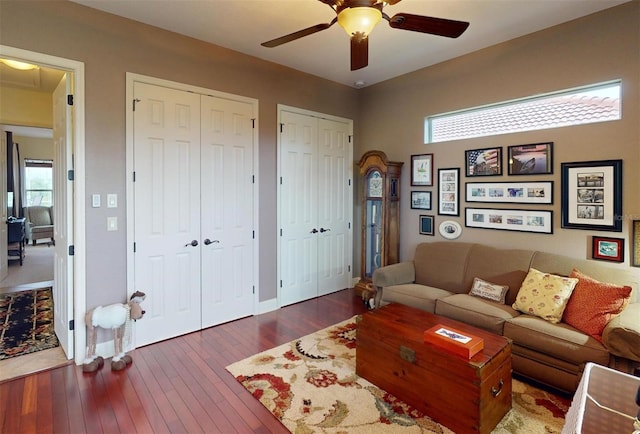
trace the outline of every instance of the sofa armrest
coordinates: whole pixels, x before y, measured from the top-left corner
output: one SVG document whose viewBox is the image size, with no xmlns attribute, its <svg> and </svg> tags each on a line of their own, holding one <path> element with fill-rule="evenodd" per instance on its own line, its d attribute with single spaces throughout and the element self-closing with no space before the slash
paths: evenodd
<svg viewBox="0 0 640 434">
<path fill-rule="evenodd" d="M 415 282 L 415 269 L 413 261 L 407 261 L 385 266 L 374 270 L 372 278 L 372 282 L 375 287 L 380 288 L 387 286 L 410 283 Z"/>
<path fill-rule="evenodd" d="M 637 361 L 640 361 L 640 303 L 631 303 L 617 316 L 608 323 L 603 332 L 603 341 L 608 350 L 614 355 Z"/>
</svg>

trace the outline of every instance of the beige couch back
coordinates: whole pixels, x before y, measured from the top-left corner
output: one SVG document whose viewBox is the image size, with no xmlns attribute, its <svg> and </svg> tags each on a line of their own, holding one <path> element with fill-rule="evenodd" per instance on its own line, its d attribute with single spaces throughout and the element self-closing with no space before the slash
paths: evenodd
<svg viewBox="0 0 640 434">
<path fill-rule="evenodd" d="M 628 267 L 621 265 L 612 265 L 596 260 L 582 260 L 556 254 L 541 252 L 535 252 L 531 266 L 539 270 L 561 275 L 569 275 L 574 267 L 583 273 L 603 282 L 630 286 L 634 289 L 630 300 L 638 301 L 638 278 Z"/>
<path fill-rule="evenodd" d="M 506 303 L 510 305 L 515 301 L 516 295 L 529 269 L 534 252 L 529 250 L 509 249 L 499 249 L 484 245 L 479 244 L 475 244 L 472 249 L 465 275 L 465 290 L 462 292 L 468 292 L 472 285 L 474 277 L 477 277 L 492 283 L 510 286 L 506 296 Z"/>
<path fill-rule="evenodd" d="M 531 267 L 544 272 L 568 276 L 574 268 L 600 281 L 629 286 L 635 289 L 631 299 L 636 300 L 638 280 L 630 270 L 605 265 L 594 260 L 582 260 L 550 253 L 518 249 L 501 249 L 479 244 L 447 241 L 443 242 L 422 243 L 417 246 L 414 258 L 416 277 L 416 283 L 439 288 L 458 293 L 468 293 L 475 276 L 490 282 L 509 286 L 506 302 L 512 305 L 523 280 Z"/>
<path fill-rule="evenodd" d="M 464 292 L 465 278 L 465 273 L 468 260 L 473 244 L 467 243 L 437 242 L 433 243 L 422 243 L 417 246 L 414 258 L 415 273 L 416 283 L 443 289 L 458 293 Z"/>
</svg>

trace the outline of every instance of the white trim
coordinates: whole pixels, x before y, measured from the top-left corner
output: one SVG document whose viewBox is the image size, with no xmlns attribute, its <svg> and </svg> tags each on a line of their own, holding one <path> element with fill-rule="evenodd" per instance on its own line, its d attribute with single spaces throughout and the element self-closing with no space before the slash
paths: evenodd
<svg viewBox="0 0 640 434">
<path fill-rule="evenodd" d="M 72 295 L 75 329 L 73 335 L 73 346 L 74 360 L 76 364 L 82 364 L 85 356 L 86 340 L 86 330 L 84 326 L 84 317 L 86 310 L 86 249 L 85 228 L 86 224 L 85 211 L 85 117 L 85 82 L 84 63 L 77 61 L 21 49 L 0 45 L 0 56 L 39 65 L 71 72 L 73 76 L 72 87 L 72 92 L 74 96 L 73 125 L 74 161 L 74 171 L 75 177 L 73 205 L 73 232 L 69 234 L 69 243 L 74 245 L 75 254 L 69 263 L 73 268 L 73 281 L 70 285 Z"/>
<path fill-rule="evenodd" d="M 276 158 L 277 172 L 277 200 L 276 204 L 277 214 L 277 240 L 276 291 L 277 307 L 281 306 L 280 282 L 282 278 L 281 271 L 281 244 L 282 238 L 279 233 L 280 228 L 282 228 L 281 219 L 281 195 L 280 180 L 282 176 L 281 151 L 282 147 L 280 129 L 282 122 L 282 112 L 286 111 L 303 115 L 345 123 L 349 125 L 349 135 L 352 140 L 348 147 L 348 154 L 346 157 L 348 163 L 347 168 L 348 178 L 350 182 L 350 188 L 348 201 L 348 205 L 345 211 L 349 217 L 351 224 L 351 236 L 348 237 L 347 244 L 347 249 L 351 256 L 346 258 L 347 264 L 351 269 L 351 281 L 353 281 L 353 235 L 354 231 L 353 216 L 354 180 L 354 172 L 353 155 L 354 145 L 353 120 L 337 116 L 312 111 L 282 104 L 277 104 L 277 154 Z"/>
<path fill-rule="evenodd" d="M 258 306 L 256 310 L 256 315 L 266 313 L 280 309 L 279 308 L 277 298 L 274 298 L 258 303 Z"/>
<path fill-rule="evenodd" d="M 138 82 L 220 98 L 252 104 L 252 113 L 254 120 L 253 139 L 254 143 L 253 152 L 253 170 L 255 178 L 253 186 L 254 212 L 253 219 L 255 235 L 254 240 L 254 281 L 255 289 L 253 307 L 254 315 L 261 310 L 259 299 L 260 290 L 259 285 L 259 170 L 259 101 L 256 99 L 214 90 L 139 74 L 126 72 L 126 162 L 127 230 L 127 281 L 128 293 L 134 292 L 135 274 L 135 267 L 133 249 L 135 240 L 134 191 L 133 175 L 134 167 L 134 136 L 133 127 L 134 123 L 132 106 L 134 95 L 134 83 Z"/>
</svg>

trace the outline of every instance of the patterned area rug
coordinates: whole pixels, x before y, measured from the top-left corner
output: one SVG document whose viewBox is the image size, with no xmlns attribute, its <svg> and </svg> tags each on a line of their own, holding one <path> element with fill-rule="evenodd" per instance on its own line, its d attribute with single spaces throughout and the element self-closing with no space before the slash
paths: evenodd
<svg viewBox="0 0 640 434">
<path fill-rule="evenodd" d="M 54 331 L 52 289 L 49 287 L 40 289 L 23 291 L 0 295 L 0 360 L 47 349 L 57 347 L 59 343 Z"/>
<path fill-rule="evenodd" d="M 355 374 L 355 317 L 346 321 L 235 363 L 225 367 L 245 388 L 268 409 L 292 432 L 297 434 L 316 433 L 452 433 L 448 429 Z M 495 429 L 493 433 L 560 433 L 564 423 L 564 416 L 570 404 L 569 400 L 541 390 L 513 379 L 513 407 Z"/>
</svg>

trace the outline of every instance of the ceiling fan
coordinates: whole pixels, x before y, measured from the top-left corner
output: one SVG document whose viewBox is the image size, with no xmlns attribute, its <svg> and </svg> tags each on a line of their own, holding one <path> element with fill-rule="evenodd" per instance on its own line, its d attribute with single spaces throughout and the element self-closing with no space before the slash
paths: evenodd
<svg viewBox="0 0 640 434">
<path fill-rule="evenodd" d="M 402 0 L 317 0 L 328 5 L 336 13 L 336 17 L 328 23 L 318 24 L 263 43 L 262 46 L 272 48 L 327 29 L 337 22 L 345 29 L 351 40 L 351 71 L 357 70 L 368 66 L 368 35 L 382 18 L 388 21 L 391 28 L 414 31 L 452 38 L 458 38 L 468 27 L 470 23 L 461 21 L 403 13 L 399 13 L 389 17 L 382 9 L 387 5 L 395 5 Z"/>
</svg>

